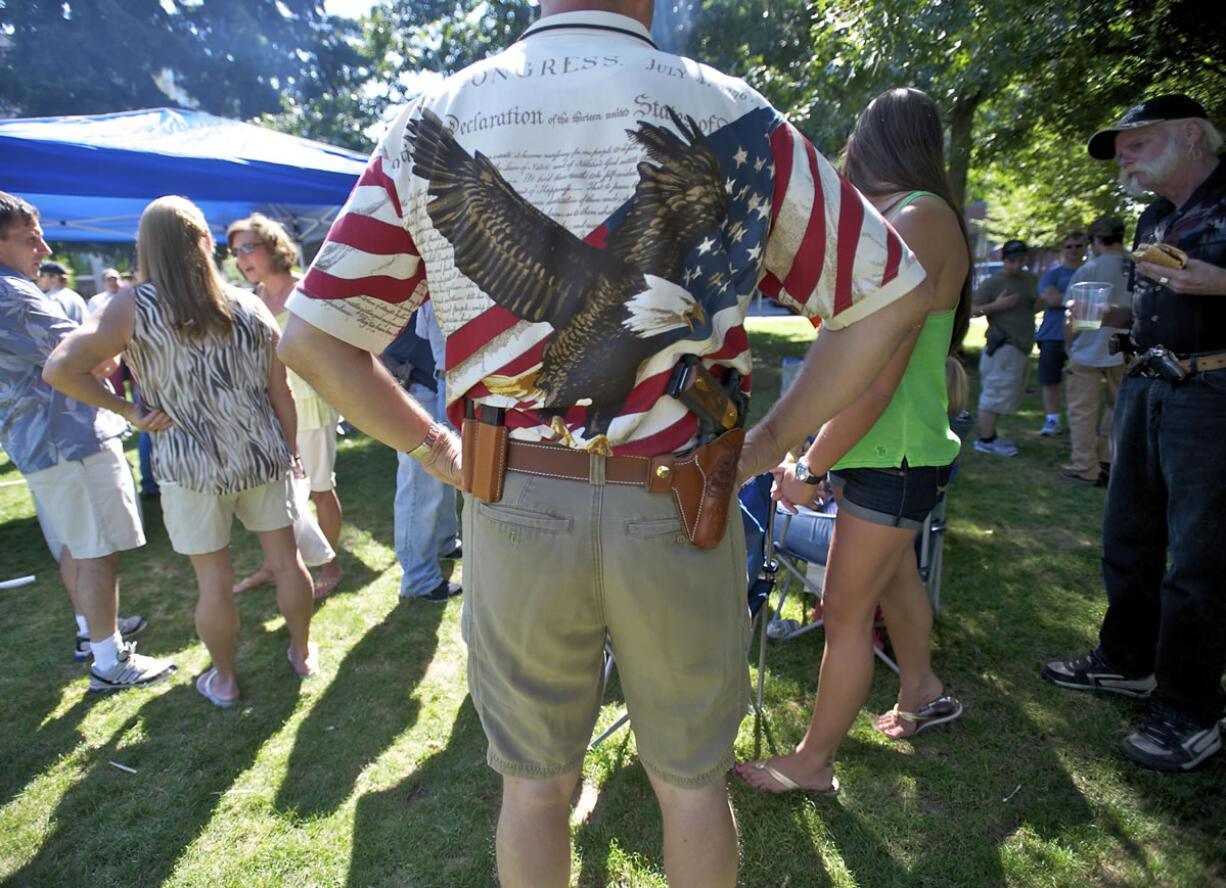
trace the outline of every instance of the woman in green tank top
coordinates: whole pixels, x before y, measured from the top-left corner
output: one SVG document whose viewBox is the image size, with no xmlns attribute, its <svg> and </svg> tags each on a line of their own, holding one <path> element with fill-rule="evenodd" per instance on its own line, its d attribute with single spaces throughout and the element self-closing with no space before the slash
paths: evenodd
<svg viewBox="0 0 1226 888">
<path fill-rule="evenodd" d="M 900 670 L 898 705 L 873 723 L 885 736 L 900 739 L 959 716 L 962 704 L 947 695 L 929 660 L 932 607 L 918 573 L 913 541 L 920 524 L 942 494 L 961 443 L 949 429 L 944 361 L 966 334 L 970 293 L 970 255 L 965 224 L 945 173 L 942 128 L 934 101 L 918 89 L 894 89 L 877 97 L 859 117 L 844 152 L 844 175 L 883 213 L 921 262 L 936 293 L 929 316 L 863 396 L 822 427 L 800 461 L 777 467 L 775 495 L 789 510 L 812 501 L 819 481 L 829 469 L 840 505 L 827 564 L 822 606 L 826 639 L 815 706 L 809 729 L 793 754 L 736 766 L 743 780 L 771 793 L 803 788 L 832 794 L 839 788 L 833 770 L 834 755 L 867 697 L 873 670 L 872 631 L 876 606 L 882 607 Z"/>
</svg>

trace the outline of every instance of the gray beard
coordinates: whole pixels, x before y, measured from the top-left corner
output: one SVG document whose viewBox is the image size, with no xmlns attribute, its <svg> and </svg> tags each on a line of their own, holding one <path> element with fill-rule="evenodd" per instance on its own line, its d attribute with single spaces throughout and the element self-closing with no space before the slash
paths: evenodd
<svg viewBox="0 0 1226 888">
<path fill-rule="evenodd" d="M 1118 178 L 1119 184 L 1129 196 L 1140 198 L 1145 197 L 1155 192 L 1155 188 L 1142 185 L 1138 180 L 1138 174 L 1144 173 L 1149 181 L 1157 185 L 1169 179 L 1177 170 L 1184 152 L 1183 140 L 1172 136 L 1161 154 L 1152 161 L 1135 163 L 1127 170 L 1121 169 Z"/>
</svg>

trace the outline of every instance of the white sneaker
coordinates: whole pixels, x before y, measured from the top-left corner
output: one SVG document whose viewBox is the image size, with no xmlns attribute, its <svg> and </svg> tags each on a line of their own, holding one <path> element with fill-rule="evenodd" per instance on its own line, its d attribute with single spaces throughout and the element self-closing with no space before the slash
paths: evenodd
<svg viewBox="0 0 1226 888">
<path fill-rule="evenodd" d="M 995 438 L 990 441 L 985 441 L 979 438 L 976 438 L 973 445 L 975 450 L 979 452 L 1003 456 L 1010 456 L 1017 455 L 1018 449 L 1013 441 L 1007 439 Z"/>
<path fill-rule="evenodd" d="M 117 619 L 117 628 L 123 641 L 128 641 L 133 636 L 143 630 L 148 624 L 147 618 L 139 615 L 134 615 L 129 617 L 121 617 Z M 77 661 L 88 659 L 92 654 L 89 635 L 77 633 L 73 658 Z"/>
<path fill-rule="evenodd" d="M 1055 436 L 1060 435 L 1062 430 L 1061 425 L 1058 419 L 1047 419 L 1039 432 L 1040 436 Z"/>
<path fill-rule="evenodd" d="M 120 647 L 117 663 L 109 670 L 103 673 L 91 667 L 89 691 L 94 692 L 107 692 L 151 685 L 170 677 L 177 669 L 177 664 L 172 661 L 157 659 L 135 653 L 136 642 L 130 642 Z"/>
</svg>

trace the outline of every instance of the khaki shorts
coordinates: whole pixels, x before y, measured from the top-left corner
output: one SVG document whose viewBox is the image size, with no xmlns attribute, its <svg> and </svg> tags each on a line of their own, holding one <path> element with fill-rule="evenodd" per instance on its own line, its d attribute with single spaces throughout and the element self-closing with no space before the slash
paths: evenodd
<svg viewBox="0 0 1226 888">
<path fill-rule="evenodd" d="M 45 537 L 57 560 L 61 554 L 56 548 L 64 544 L 75 559 L 100 558 L 116 552 L 140 547 L 145 543 L 131 470 L 118 439 L 111 439 L 103 444 L 102 450 L 81 460 L 61 460 L 57 465 L 24 476 L 35 500 Z"/>
<path fill-rule="evenodd" d="M 217 551 L 229 545 L 232 521 L 236 515 L 248 531 L 256 533 L 281 529 L 292 524 L 297 515 L 287 477 L 254 488 L 231 494 L 217 494 L 197 492 L 166 481 L 161 482 L 161 501 L 164 523 L 174 551 L 186 555 L 199 555 Z"/>
<path fill-rule="evenodd" d="M 502 503 L 491 504 L 466 496 L 463 512 L 466 559 L 462 630 L 468 649 L 468 685 L 489 743 L 488 763 L 503 775 L 545 780 L 579 769 L 602 701 L 602 647 L 608 630 L 641 761 L 652 775 L 679 787 L 701 788 L 731 768 L 733 743 L 749 699 L 746 553 L 742 524 L 734 507 L 723 542 L 714 550 L 699 549 L 687 542 L 670 496 L 619 485 L 594 486 L 581 482 L 507 473 Z"/>
<path fill-rule="evenodd" d="M 310 491 L 315 492 L 325 492 L 335 488 L 335 477 L 334 470 L 337 447 L 336 423 L 322 427 L 298 431 L 296 440 L 304 471 L 310 483 Z"/>
<path fill-rule="evenodd" d="M 1007 343 L 1002 345 L 991 355 L 987 354 L 986 349 L 982 352 L 979 365 L 981 390 L 978 405 L 980 410 L 985 410 L 998 414 L 1010 414 L 1016 411 L 1020 405 L 1024 392 L 1030 366 L 1029 355 L 1012 345 Z"/>
</svg>

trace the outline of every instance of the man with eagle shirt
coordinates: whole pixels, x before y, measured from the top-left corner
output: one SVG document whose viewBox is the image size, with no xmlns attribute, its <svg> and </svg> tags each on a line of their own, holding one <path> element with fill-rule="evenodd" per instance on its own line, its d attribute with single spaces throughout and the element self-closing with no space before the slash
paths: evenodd
<svg viewBox="0 0 1226 888">
<path fill-rule="evenodd" d="M 743 322 L 755 288 L 823 326 L 796 383 L 746 438 L 737 464 L 738 429 L 716 441 L 727 455 L 707 473 L 708 488 L 732 497 L 739 482 L 776 465 L 787 450 L 857 397 L 922 321 L 931 296 L 921 266 L 893 230 L 763 98 L 739 80 L 656 48 L 649 34 L 654 0 L 541 0 L 542 16 L 515 45 L 446 79 L 406 108 L 387 132 L 295 296 L 279 354 L 358 427 L 419 459 L 435 477 L 464 488 L 465 603 L 462 621 L 470 691 L 489 743 L 488 762 L 504 779 L 495 853 L 501 885 L 566 886 L 570 862 L 568 809 L 600 702 L 603 639 L 611 638 L 640 756 L 662 808 L 665 870 L 670 885 L 732 886 L 738 839 L 724 781 L 748 698 L 745 547 L 736 516 L 709 549 L 692 544 L 673 478 L 700 440 L 699 418 L 666 390 L 673 367 L 693 355 L 721 381 L 736 371 L 746 393 L 753 365 Z M 429 417 L 381 368 L 376 357 L 427 297 L 446 337 L 446 384 L 451 422 L 476 429 L 472 448 Z"/>
</svg>

